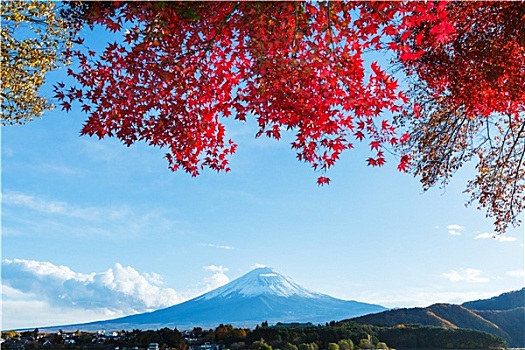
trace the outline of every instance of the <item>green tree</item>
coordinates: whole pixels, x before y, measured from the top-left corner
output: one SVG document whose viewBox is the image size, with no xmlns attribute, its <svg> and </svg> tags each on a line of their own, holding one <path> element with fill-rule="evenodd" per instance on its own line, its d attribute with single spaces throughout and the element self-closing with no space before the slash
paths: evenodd
<svg viewBox="0 0 525 350">
<path fill-rule="evenodd" d="M 298 350 L 298 347 L 295 345 L 289 342 L 288 341 L 282 349 L 283 350 Z"/>
<path fill-rule="evenodd" d="M 272 346 L 266 343 L 265 343 L 263 339 L 259 340 L 261 341 L 257 341 L 253 343 L 252 348 L 252 349 L 257 350 L 272 350 Z"/>
<path fill-rule="evenodd" d="M 343 339 L 338 342 L 339 348 L 341 350 L 353 350 L 354 348 L 354 343 L 349 339 Z"/>
<path fill-rule="evenodd" d="M 358 347 L 361 349 L 371 349 L 372 347 L 372 343 L 370 335 L 365 339 L 360 339 Z"/>
<path fill-rule="evenodd" d="M 319 346 L 314 342 L 310 343 L 301 343 L 298 348 L 298 350 L 319 350 Z"/>
<path fill-rule="evenodd" d="M 340 348 L 338 344 L 336 343 L 329 343 L 328 346 L 328 350 L 339 350 Z"/>
</svg>

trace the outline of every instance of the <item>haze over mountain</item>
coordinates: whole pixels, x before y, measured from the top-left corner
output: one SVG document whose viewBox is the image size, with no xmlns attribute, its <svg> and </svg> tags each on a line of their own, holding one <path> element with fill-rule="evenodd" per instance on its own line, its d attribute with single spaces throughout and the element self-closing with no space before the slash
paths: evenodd
<svg viewBox="0 0 525 350">
<path fill-rule="evenodd" d="M 255 269 L 241 277 L 217 289 L 186 302 L 152 312 L 128 316 L 111 320 L 100 321 L 83 324 L 60 326 L 61 329 L 77 329 L 88 330 L 111 329 L 153 329 L 165 327 L 187 329 L 195 326 L 206 327 L 215 327 L 221 323 L 250 327 L 265 321 L 270 323 L 285 322 L 304 322 L 321 323 L 369 314 L 386 310 L 384 306 L 353 301 L 342 300 L 309 290 L 305 288 L 271 268 L 266 267 Z M 46 329 L 60 328 L 56 327 L 46 327 Z"/>
</svg>

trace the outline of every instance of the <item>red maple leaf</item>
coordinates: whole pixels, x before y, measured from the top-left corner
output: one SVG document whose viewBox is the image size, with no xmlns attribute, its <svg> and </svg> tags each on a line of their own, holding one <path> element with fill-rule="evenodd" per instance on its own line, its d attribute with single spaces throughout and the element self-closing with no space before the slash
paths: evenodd
<svg viewBox="0 0 525 350">
<path fill-rule="evenodd" d="M 326 177 L 322 176 L 319 176 L 317 180 L 317 184 L 320 186 L 324 186 L 326 184 L 327 186 L 330 182 L 330 179 Z"/>
<path fill-rule="evenodd" d="M 371 143 L 370 141 L 370 146 L 372 150 L 379 150 L 381 146 L 381 142 L 377 141 L 372 141 Z"/>
</svg>

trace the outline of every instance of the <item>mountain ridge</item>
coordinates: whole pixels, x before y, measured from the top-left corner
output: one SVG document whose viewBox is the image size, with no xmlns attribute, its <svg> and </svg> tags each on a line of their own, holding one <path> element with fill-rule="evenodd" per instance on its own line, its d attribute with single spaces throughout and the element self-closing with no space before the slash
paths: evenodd
<svg viewBox="0 0 525 350">
<path fill-rule="evenodd" d="M 349 320 L 364 324 L 382 326 L 395 326 L 405 324 L 417 324 L 427 326 L 434 326 L 452 329 L 471 329 L 485 332 L 499 336 L 506 340 L 510 346 L 525 347 L 525 336 L 523 331 L 525 327 L 525 301 L 522 297 L 524 289 L 508 292 L 496 297 L 464 303 L 460 305 L 443 303 L 434 304 L 423 308 L 405 308 L 389 310 L 378 313 L 357 317 Z M 471 307 L 488 306 L 503 308 L 504 303 L 507 310 L 476 310 Z"/>
<path fill-rule="evenodd" d="M 513 309 L 517 307 L 525 306 L 525 288 L 515 291 L 507 292 L 491 298 L 487 299 L 483 299 L 472 301 L 466 302 L 460 305 L 473 310 L 508 310 Z"/>
</svg>

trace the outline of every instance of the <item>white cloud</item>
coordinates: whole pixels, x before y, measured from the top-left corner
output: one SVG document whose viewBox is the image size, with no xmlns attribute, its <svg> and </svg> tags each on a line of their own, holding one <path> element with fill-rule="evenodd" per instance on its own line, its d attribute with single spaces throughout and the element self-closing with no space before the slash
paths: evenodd
<svg viewBox="0 0 525 350">
<path fill-rule="evenodd" d="M 118 313 L 128 313 L 143 312 L 173 305 L 184 300 L 172 288 L 161 288 L 162 281 L 159 275 L 153 274 L 141 274 L 130 266 L 125 267 L 118 263 L 104 272 L 85 274 L 75 272 L 65 266 L 57 266 L 51 263 L 38 261 L 17 259 L 11 260 L 2 260 L 2 283 L 23 293 L 31 293 L 39 296 L 41 300 L 60 307 L 71 307 L 89 309 L 103 309 Z"/>
<path fill-rule="evenodd" d="M 461 232 L 463 232 L 465 228 L 457 224 L 447 225 L 448 233 L 451 235 L 461 235 Z"/>
<path fill-rule="evenodd" d="M 521 270 L 514 270 L 508 271 L 507 270 L 506 275 L 513 277 L 519 277 L 523 278 L 525 276 L 525 272 L 522 268 Z"/>
<path fill-rule="evenodd" d="M 226 245 L 207 244 L 206 244 L 203 244 L 203 245 L 214 248 L 228 250 L 235 250 L 236 248 L 232 246 Z"/>
<path fill-rule="evenodd" d="M 463 281 L 465 278 L 462 274 L 456 271 L 452 270 L 451 270 L 447 273 L 443 273 L 442 275 L 446 278 L 453 282 Z"/>
<path fill-rule="evenodd" d="M 460 269 L 460 271 L 451 270 L 447 273 L 443 273 L 442 276 L 453 282 L 458 282 L 479 283 L 485 283 L 490 281 L 490 279 L 486 277 L 481 277 L 483 271 L 478 269 L 468 268 L 466 269 Z"/>
<path fill-rule="evenodd" d="M 251 267 L 253 268 L 251 269 L 262 268 L 266 268 L 267 266 L 268 265 L 257 263 Z"/>
<path fill-rule="evenodd" d="M 92 220 L 99 219 L 103 214 L 105 212 L 93 207 L 86 207 L 84 208 L 72 206 L 65 202 L 47 200 L 35 197 L 35 196 L 19 192 L 11 191 L 2 192 L 2 204 L 4 205 L 21 206 L 43 213 L 87 220 Z M 115 213 L 110 212 L 109 215 L 115 215 Z"/>
<path fill-rule="evenodd" d="M 156 208 L 133 208 L 126 205 L 112 206 L 81 206 L 61 201 L 51 200 L 30 194 L 13 191 L 4 191 L 2 195 L 3 215 L 2 235 L 54 234 L 52 235 L 120 237 L 142 237 L 149 232 L 168 232 L 172 235 L 186 233 L 186 223 L 173 219 L 173 213 L 168 210 Z M 37 220 L 35 215 L 39 215 Z"/>
<path fill-rule="evenodd" d="M 494 239 L 495 241 L 502 242 L 511 242 L 516 241 L 516 238 L 514 237 L 509 236 L 500 234 L 486 233 L 481 233 L 474 237 L 474 239 Z"/>
<path fill-rule="evenodd" d="M 205 288 L 204 292 L 207 292 L 229 283 L 230 281 L 229 277 L 225 274 L 228 270 L 228 268 L 222 266 L 211 265 L 207 266 L 203 266 L 204 270 L 209 271 L 214 273 L 212 275 L 205 278 L 204 283 Z"/>
</svg>

